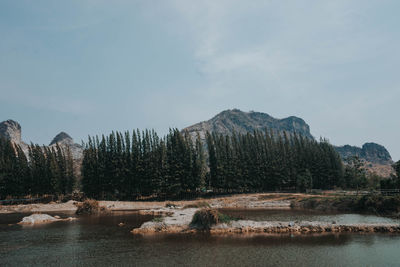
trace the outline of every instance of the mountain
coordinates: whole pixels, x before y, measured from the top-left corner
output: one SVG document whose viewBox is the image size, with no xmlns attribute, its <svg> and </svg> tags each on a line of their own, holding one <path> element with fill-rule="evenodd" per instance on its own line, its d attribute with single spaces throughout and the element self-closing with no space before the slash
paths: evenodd
<svg viewBox="0 0 400 267">
<path fill-rule="evenodd" d="M 385 147 L 381 145 L 374 143 L 365 143 L 361 148 L 359 147 L 347 145 L 343 146 L 335 147 L 338 152 L 342 158 L 346 159 L 350 156 L 357 156 L 365 161 L 377 164 L 393 164 L 391 156 Z"/>
<path fill-rule="evenodd" d="M 0 123 L 0 137 L 4 137 L 4 138 L 8 139 L 17 144 L 19 144 L 22 142 L 21 137 L 21 127 L 19 123 L 15 121 L 11 120 L 7 120 Z"/>
<path fill-rule="evenodd" d="M 223 111 L 208 121 L 204 121 L 193 125 L 183 129 L 183 131 L 188 131 L 191 136 L 195 137 L 198 132 L 204 141 L 206 132 L 214 132 L 226 135 L 231 135 L 235 132 L 240 134 L 244 134 L 256 130 L 260 130 L 262 131 L 266 129 L 281 133 L 285 132 L 292 134 L 296 133 L 312 139 L 314 139 L 310 132 L 310 127 L 303 119 L 293 116 L 282 119 L 277 119 L 265 113 L 257 112 L 244 112 L 237 109 Z"/>
<path fill-rule="evenodd" d="M 296 133 L 311 139 L 315 138 L 311 135 L 309 125 L 303 119 L 293 116 L 282 119 L 276 119 L 265 113 L 257 112 L 244 112 L 237 109 L 223 111 L 208 121 L 204 121 L 185 128 L 181 131 L 188 131 L 190 135 L 194 138 L 199 134 L 202 140 L 205 140 L 205 135 L 207 131 L 222 134 L 230 135 L 234 132 L 242 134 L 250 133 L 256 130 L 262 130 L 266 129 L 281 133 L 284 131 L 291 134 Z M 370 171 L 386 177 L 390 175 L 393 171 L 391 166 L 393 162 L 389 153 L 384 146 L 374 143 L 365 143 L 361 148 L 348 145 L 335 147 L 343 160 L 351 156 L 357 156 L 364 161 L 364 166 Z"/>
<path fill-rule="evenodd" d="M 28 154 L 28 145 L 24 142 L 23 142 L 21 137 L 22 135 L 22 129 L 21 125 L 17 122 L 12 120 L 7 120 L 0 123 L 0 137 L 2 137 L 10 140 L 16 144 L 20 145 L 25 154 Z M 55 147 L 57 142 L 64 150 L 67 146 L 70 150 L 75 161 L 79 161 L 83 158 L 83 149 L 81 145 L 74 143 L 72 138 L 65 132 L 60 132 L 51 142 L 49 147 Z"/>
<path fill-rule="evenodd" d="M 340 155 L 344 160 L 352 156 L 357 156 L 364 162 L 364 166 L 368 171 L 373 172 L 381 176 L 385 177 L 389 177 L 394 171 L 392 167 L 393 161 L 390 154 L 384 146 L 374 143 L 366 143 L 361 147 L 347 145 L 335 147 Z"/>
<path fill-rule="evenodd" d="M 73 140 L 67 133 L 63 132 L 61 132 L 55 136 L 51 142 L 50 141 L 49 147 L 54 147 L 58 144 L 60 146 L 64 148 L 68 147 L 71 152 L 73 159 L 78 161 L 82 160 L 83 156 L 83 150 L 82 146 L 76 143 L 75 144 Z"/>
</svg>

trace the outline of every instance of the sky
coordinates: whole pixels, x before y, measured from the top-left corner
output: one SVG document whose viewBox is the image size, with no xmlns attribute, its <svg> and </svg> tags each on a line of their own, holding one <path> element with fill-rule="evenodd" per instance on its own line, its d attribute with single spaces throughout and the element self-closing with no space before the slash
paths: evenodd
<svg viewBox="0 0 400 267">
<path fill-rule="evenodd" d="M 400 30 L 400 0 L 339 0 L 331 1 L 241 0 L 145 0 L 141 1 L 69 0 L 1 0 L 0 5 L 0 120 L 12 119 L 21 123 L 23 140 L 46 145 L 60 131 L 68 132 L 78 144 L 91 135 L 136 129 L 153 128 L 162 136 L 171 127 L 183 128 L 212 117 L 223 110 L 235 108 L 263 112 L 277 118 L 284 118 L 292 115 L 303 118 L 311 127 L 311 133 L 316 137 L 327 137 L 333 145 L 350 144 L 360 146 L 367 141 L 385 145 L 394 160 L 400 160 Z"/>
</svg>

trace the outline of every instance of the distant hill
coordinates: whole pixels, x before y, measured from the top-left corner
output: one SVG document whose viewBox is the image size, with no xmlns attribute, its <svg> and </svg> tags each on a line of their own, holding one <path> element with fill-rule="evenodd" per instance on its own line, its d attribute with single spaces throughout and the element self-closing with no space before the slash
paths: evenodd
<svg viewBox="0 0 400 267">
<path fill-rule="evenodd" d="M 257 112 L 244 112 L 237 109 L 223 111 L 208 121 L 204 121 L 193 125 L 183 129 L 183 131 L 188 131 L 192 136 L 196 136 L 198 131 L 201 138 L 205 140 L 205 135 L 207 131 L 214 132 L 226 135 L 231 135 L 235 132 L 240 134 L 244 134 L 248 132 L 252 132 L 255 130 L 266 130 L 264 129 L 272 130 L 276 133 L 282 133 L 285 131 L 290 134 L 296 133 L 312 139 L 314 139 L 310 132 L 310 127 L 303 119 L 293 116 L 282 119 L 277 119 L 265 113 Z"/>
</svg>

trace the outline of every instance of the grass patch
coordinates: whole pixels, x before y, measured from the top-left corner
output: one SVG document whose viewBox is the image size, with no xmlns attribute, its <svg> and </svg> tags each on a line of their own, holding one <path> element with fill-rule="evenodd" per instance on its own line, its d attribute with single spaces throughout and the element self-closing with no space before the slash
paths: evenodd
<svg viewBox="0 0 400 267">
<path fill-rule="evenodd" d="M 152 219 L 152 222 L 163 222 L 163 217 L 156 217 Z"/>
<path fill-rule="evenodd" d="M 208 202 L 204 201 L 199 201 L 201 202 L 197 202 L 189 204 L 188 204 L 183 207 L 184 209 L 189 208 L 211 208 L 210 204 Z"/>
</svg>

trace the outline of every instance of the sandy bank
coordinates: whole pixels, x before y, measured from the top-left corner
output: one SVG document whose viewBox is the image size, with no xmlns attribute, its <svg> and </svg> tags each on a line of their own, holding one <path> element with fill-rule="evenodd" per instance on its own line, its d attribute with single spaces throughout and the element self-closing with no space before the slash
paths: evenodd
<svg viewBox="0 0 400 267">
<path fill-rule="evenodd" d="M 167 203 L 171 203 L 178 207 L 182 207 L 194 204 L 200 201 L 204 201 L 214 208 L 276 208 L 280 209 L 285 208 L 290 208 L 290 200 L 302 196 L 302 194 L 290 194 L 271 193 L 267 194 L 250 194 L 234 195 L 223 197 L 218 197 L 206 199 L 201 199 L 177 201 L 99 201 L 99 205 L 111 210 L 143 210 L 160 209 L 165 207 Z M 16 205 L 8 205 L 0 206 L 0 214 L 9 213 L 47 212 L 68 211 L 74 212 L 77 209 L 73 201 L 69 201 L 65 203 L 36 204 Z"/>
</svg>

